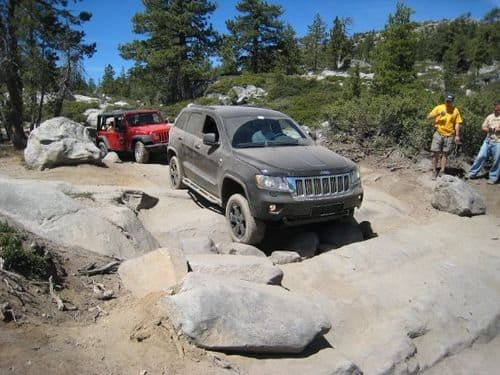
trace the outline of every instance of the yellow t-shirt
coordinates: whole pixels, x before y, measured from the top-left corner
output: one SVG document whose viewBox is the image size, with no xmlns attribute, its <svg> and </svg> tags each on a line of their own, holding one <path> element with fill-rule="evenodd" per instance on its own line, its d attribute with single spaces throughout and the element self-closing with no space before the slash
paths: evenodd
<svg viewBox="0 0 500 375">
<path fill-rule="evenodd" d="M 457 108 L 454 107 L 448 111 L 445 104 L 441 104 L 436 106 L 428 115 L 435 118 L 435 127 L 438 133 L 443 136 L 449 137 L 455 135 L 455 125 L 463 122 L 462 118 Z M 441 114 L 442 110 L 443 111 L 447 112 L 443 115 Z"/>
</svg>

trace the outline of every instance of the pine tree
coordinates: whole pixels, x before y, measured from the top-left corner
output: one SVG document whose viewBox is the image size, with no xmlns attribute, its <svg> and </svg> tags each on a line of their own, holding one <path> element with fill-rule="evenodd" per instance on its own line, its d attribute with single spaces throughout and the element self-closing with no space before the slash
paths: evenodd
<svg viewBox="0 0 500 375">
<path fill-rule="evenodd" d="M 278 71 L 288 75 L 296 74 L 300 71 L 302 63 L 301 53 L 296 36 L 295 35 L 295 31 L 291 25 L 288 23 L 283 32 L 283 38 L 278 46 L 277 67 Z"/>
<path fill-rule="evenodd" d="M 101 81 L 101 92 L 104 94 L 110 95 L 114 95 L 115 93 L 115 72 L 112 66 L 113 65 L 107 64 L 104 69 L 104 72 Z"/>
<path fill-rule="evenodd" d="M 134 33 L 147 35 L 145 39 L 132 41 L 119 47 L 121 56 L 126 59 L 135 60 L 137 65 L 143 67 L 136 70 L 134 74 L 141 72 L 145 74 L 145 79 L 149 79 L 153 75 L 154 79 L 148 82 L 153 84 L 152 89 L 168 102 L 192 98 L 202 90 L 209 76 L 210 68 L 209 57 L 214 54 L 218 35 L 208 23 L 208 17 L 216 8 L 215 3 L 207 0 L 143 0 L 145 11 L 138 13 L 133 17 Z"/>
<path fill-rule="evenodd" d="M 374 53 L 373 70 L 374 68 L 374 88 L 378 93 L 393 94 L 400 92 L 406 86 L 415 82 L 416 78 L 415 66 L 417 39 L 414 30 L 414 24 L 409 20 L 413 10 L 398 1 L 395 14 L 389 16 L 389 20 L 383 32 L 382 39 L 376 46 Z"/>
<path fill-rule="evenodd" d="M 0 82 L 4 83 L 9 94 L 9 98 L 6 104 L 5 125 L 15 147 L 22 148 L 26 145 L 26 136 L 23 129 L 23 123 L 25 112 L 23 97 L 24 87 L 28 88 L 31 99 L 30 109 L 32 121 L 35 117 L 33 113 L 35 107 L 34 102 L 36 91 L 40 91 L 43 97 L 49 84 L 56 83 L 55 108 L 62 106 L 62 102 L 69 86 L 72 66 L 69 65 L 70 60 L 64 60 L 64 69 L 55 69 L 56 56 L 63 57 L 71 55 L 71 63 L 85 55 L 90 56 L 95 49 L 95 44 L 85 45 L 83 41 L 84 33 L 74 29 L 90 19 L 91 13 L 83 12 L 75 16 L 68 8 L 68 0 L 1 0 L 0 5 L 0 62 Z M 41 116 L 42 100 L 40 100 L 38 120 Z M 42 61 L 41 65 L 34 65 Z M 34 71 L 35 67 L 39 70 Z"/>
<path fill-rule="evenodd" d="M 226 21 L 226 25 L 235 41 L 238 52 L 238 64 L 251 73 L 268 72 L 273 68 L 275 63 L 275 51 L 280 43 L 282 38 L 283 24 L 279 19 L 283 13 L 281 6 L 277 5 L 271 5 L 262 0 L 242 0 L 236 4 L 236 8 L 242 15 L 236 17 L 232 20 Z"/>
<path fill-rule="evenodd" d="M 342 66 L 345 59 L 352 53 L 353 47 L 351 42 L 347 34 L 347 26 L 351 24 L 352 20 L 349 18 L 340 19 L 339 17 L 335 17 L 328 42 L 327 47 L 327 61 L 330 68 L 337 69 Z"/>
<path fill-rule="evenodd" d="M 308 32 L 302 40 L 304 48 L 304 62 L 307 69 L 316 72 L 323 67 L 326 41 L 327 41 L 326 25 L 319 14 L 316 14 L 312 24 L 308 26 Z"/>
</svg>

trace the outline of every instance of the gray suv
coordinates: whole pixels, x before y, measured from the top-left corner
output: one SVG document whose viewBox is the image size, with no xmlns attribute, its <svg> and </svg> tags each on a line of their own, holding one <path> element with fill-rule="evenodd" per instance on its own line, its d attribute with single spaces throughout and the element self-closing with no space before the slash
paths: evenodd
<svg viewBox="0 0 500 375">
<path fill-rule="evenodd" d="M 208 200 L 223 208 L 234 241 L 249 244 L 257 244 L 262 240 L 267 224 L 274 223 L 292 225 L 326 221 L 345 216 L 352 216 L 355 208 L 361 205 L 363 194 L 359 172 L 354 162 L 318 145 L 289 117 L 279 112 L 267 109 L 245 106 L 206 106 L 190 105 L 182 110 L 170 132 L 170 142 L 168 146 L 169 173 L 173 187 L 178 189 L 188 187 Z"/>
</svg>

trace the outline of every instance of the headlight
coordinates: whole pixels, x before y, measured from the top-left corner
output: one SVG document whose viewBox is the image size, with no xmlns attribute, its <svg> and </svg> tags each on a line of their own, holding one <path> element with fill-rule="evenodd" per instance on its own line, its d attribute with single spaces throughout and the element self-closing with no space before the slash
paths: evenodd
<svg viewBox="0 0 500 375">
<path fill-rule="evenodd" d="M 288 185 L 288 181 L 286 177 L 280 177 L 261 175 L 256 175 L 256 183 L 258 188 L 266 190 L 280 191 L 287 192 L 293 192 L 293 187 Z"/>
<path fill-rule="evenodd" d="M 354 186 L 359 185 L 361 182 L 360 172 L 358 167 L 356 166 L 354 170 L 350 172 L 351 176 L 351 184 Z"/>
</svg>

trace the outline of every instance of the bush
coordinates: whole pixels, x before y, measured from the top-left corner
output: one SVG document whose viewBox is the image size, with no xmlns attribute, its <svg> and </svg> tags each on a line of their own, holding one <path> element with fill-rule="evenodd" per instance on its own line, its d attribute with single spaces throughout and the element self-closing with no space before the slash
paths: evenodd
<svg viewBox="0 0 500 375">
<path fill-rule="evenodd" d="M 19 233 L 5 222 L 0 222 L 0 257 L 4 259 L 4 267 L 5 269 L 14 271 L 30 278 L 36 278 L 47 279 L 52 273 L 53 265 L 49 257 L 24 250 L 23 247 L 23 242 Z"/>
<path fill-rule="evenodd" d="M 98 108 L 98 102 L 85 102 L 69 101 L 65 101 L 63 104 L 62 116 L 66 117 L 80 123 L 84 123 L 86 121 L 86 117 L 82 114 L 88 109 Z"/>
</svg>

